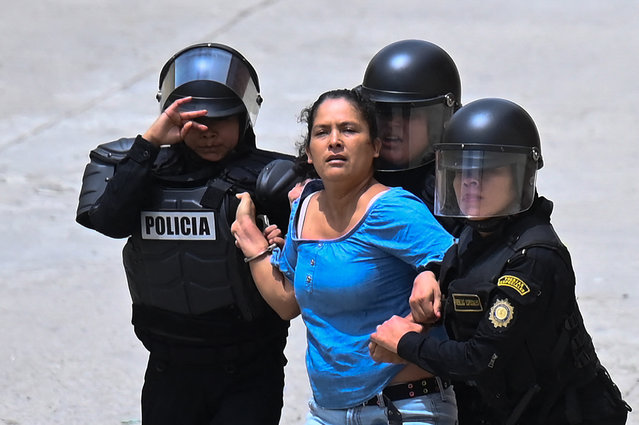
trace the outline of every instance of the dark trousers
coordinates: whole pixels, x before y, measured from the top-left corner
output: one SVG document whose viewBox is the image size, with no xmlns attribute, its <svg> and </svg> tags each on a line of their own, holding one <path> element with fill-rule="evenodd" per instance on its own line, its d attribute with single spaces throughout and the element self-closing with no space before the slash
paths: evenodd
<svg viewBox="0 0 639 425">
<path fill-rule="evenodd" d="M 189 348 L 188 350 L 154 344 L 149 358 L 142 395 L 142 425 L 278 425 L 283 404 L 284 368 L 286 360 L 283 354 L 283 344 L 276 342 L 269 346 L 233 348 L 222 350 Z"/>
</svg>

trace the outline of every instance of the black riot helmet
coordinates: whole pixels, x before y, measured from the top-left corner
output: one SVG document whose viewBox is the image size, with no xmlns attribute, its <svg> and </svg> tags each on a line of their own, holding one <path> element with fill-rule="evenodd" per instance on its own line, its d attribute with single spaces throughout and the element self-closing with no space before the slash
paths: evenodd
<svg viewBox="0 0 639 425">
<path fill-rule="evenodd" d="M 245 130 L 253 128 L 263 99 L 260 95 L 259 81 L 256 71 L 244 56 L 234 49 L 226 45 L 214 43 L 200 43 L 185 48 L 170 58 L 161 70 L 157 97 L 162 111 L 177 99 L 192 96 L 193 100 L 181 106 L 181 110 L 196 110 L 207 109 L 207 117 L 225 117 L 237 114 L 243 114 L 245 123 Z"/>
<path fill-rule="evenodd" d="M 392 43 L 381 49 L 369 62 L 360 89 L 362 93 L 375 102 L 378 115 L 378 125 L 382 142 L 379 165 L 379 170 L 400 170 L 414 168 L 432 161 L 433 157 L 433 146 L 441 141 L 444 127 L 454 112 L 461 104 L 461 81 L 456 65 L 447 52 L 435 44 L 422 40 L 409 39 Z"/>
<path fill-rule="evenodd" d="M 543 166 L 539 133 L 531 116 L 520 106 L 510 101 L 496 98 L 487 98 L 471 102 L 457 111 L 448 124 L 442 142 L 435 147 L 436 161 L 435 215 L 481 219 L 513 215 L 529 209 L 533 202 L 536 190 L 535 183 L 537 170 Z"/>
</svg>

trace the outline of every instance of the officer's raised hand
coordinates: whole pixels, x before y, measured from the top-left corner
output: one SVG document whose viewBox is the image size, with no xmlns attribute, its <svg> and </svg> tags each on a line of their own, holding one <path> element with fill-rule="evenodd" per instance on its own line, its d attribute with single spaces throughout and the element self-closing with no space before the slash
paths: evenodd
<svg viewBox="0 0 639 425">
<path fill-rule="evenodd" d="M 157 146 L 166 145 L 170 145 L 181 142 L 189 132 L 195 129 L 201 131 L 206 131 L 207 127 L 205 125 L 198 123 L 192 120 L 201 117 L 206 116 L 207 112 L 206 110 L 180 112 L 179 108 L 180 106 L 191 101 L 193 97 L 185 97 L 176 100 L 167 108 L 161 114 L 144 134 L 142 138 Z"/>
</svg>

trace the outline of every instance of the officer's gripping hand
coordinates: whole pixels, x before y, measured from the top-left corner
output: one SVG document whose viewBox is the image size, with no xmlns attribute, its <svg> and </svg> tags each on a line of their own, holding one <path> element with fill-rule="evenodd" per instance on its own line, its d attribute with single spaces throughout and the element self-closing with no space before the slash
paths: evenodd
<svg viewBox="0 0 639 425">
<path fill-rule="evenodd" d="M 418 323 L 427 324 L 436 322 L 441 316 L 441 290 L 434 273 L 430 271 L 424 271 L 419 274 L 415 278 L 412 291 L 409 300 L 413 320 Z"/>
<path fill-rule="evenodd" d="M 392 363 L 399 364 L 403 364 L 408 363 L 397 354 L 381 346 L 376 343 L 371 341 L 368 346 L 371 357 L 377 362 Z"/>
<path fill-rule="evenodd" d="M 184 112 L 179 111 L 180 106 L 191 101 L 193 97 L 184 97 L 176 100 L 168 107 L 164 110 L 142 137 L 151 143 L 157 146 L 170 145 L 183 141 L 186 135 L 191 131 L 206 131 L 208 127 L 191 120 L 201 117 L 206 116 L 207 111 L 203 110 Z"/>
<path fill-rule="evenodd" d="M 305 179 L 304 181 L 296 183 L 294 187 L 290 190 L 289 191 L 287 195 L 289 202 L 289 203 L 292 207 L 293 202 L 298 199 L 301 195 L 305 186 L 311 179 Z"/>
<path fill-rule="evenodd" d="M 284 246 L 285 241 L 281 229 L 276 225 L 269 225 L 264 229 L 263 233 L 269 244 L 270 245 L 274 244 L 281 248 Z"/>
<path fill-rule="evenodd" d="M 388 352 L 393 353 L 397 357 L 397 347 L 400 339 L 408 332 L 422 332 L 423 326 L 412 321 L 410 317 L 404 318 L 394 315 L 382 324 L 377 326 L 375 333 L 371 334 L 370 338 L 369 351 L 374 360 L 379 361 L 387 361 L 393 358 Z M 387 350 L 387 352 L 379 349 L 381 348 Z M 395 363 L 398 361 L 392 361 Z"/>
</svg>

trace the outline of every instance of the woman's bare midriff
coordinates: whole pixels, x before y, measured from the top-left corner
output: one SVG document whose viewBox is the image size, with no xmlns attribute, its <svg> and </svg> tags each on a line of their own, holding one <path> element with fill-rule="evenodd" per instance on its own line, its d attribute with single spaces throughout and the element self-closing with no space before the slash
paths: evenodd
<svg viewBox="0 0 639 425">
<path fill-rule="evenodd" d="M 404 383 L 421 379 L 434 377 L 434 375 L 424 370 L 413 364 L 407 364 L 393 379 L 389 384 L 392 385 Z"/>
</svg>

